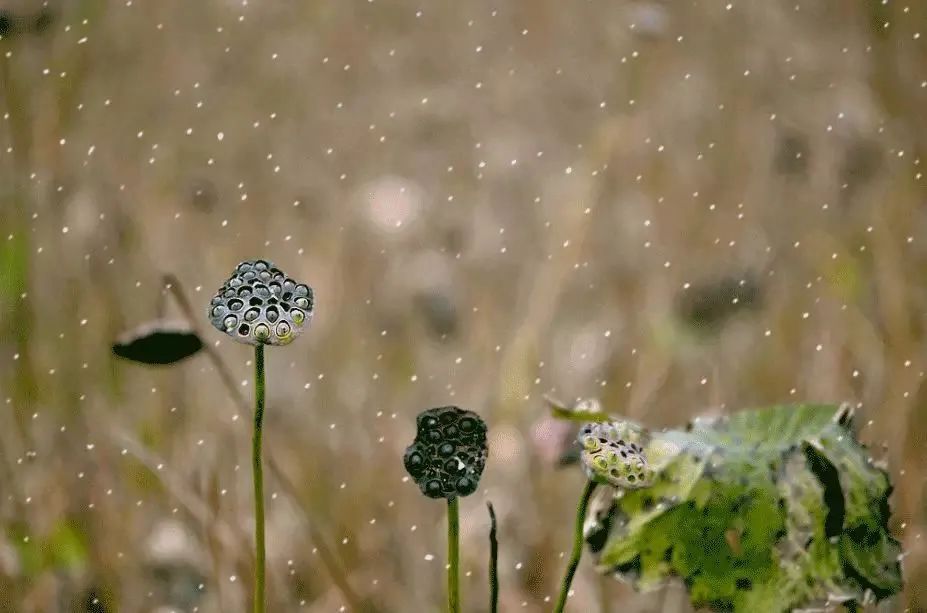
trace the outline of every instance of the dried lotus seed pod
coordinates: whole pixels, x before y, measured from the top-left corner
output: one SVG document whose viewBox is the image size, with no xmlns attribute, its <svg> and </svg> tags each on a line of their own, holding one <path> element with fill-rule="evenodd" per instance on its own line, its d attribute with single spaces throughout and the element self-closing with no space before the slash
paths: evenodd
<svg viewBox="0 0 927 613">
<path fill-rule="evenodd" d="M 209 305 L 209 318 L 215 328 L 244 344 L 286 345 L 293 341 L 309 324 L 313 315 L 314 301 L 313 290 L 307 285 L 288 278 L 285 273 L 266 260 L 249 260 L 240 263 L 230 277 L 216 293 Z"/>
<path fill-rule="evenodd" d="M 617 421 L 613 422 L 591 423 L 582 426 L 577 439 L 581 448 L 580 458 L 589 479 L 624 489 L 635 489 L 649 486 L 653 483 L 654 471 L 648 464 L 643 446 L 645 442 L 646 433 L 638 426 L 626 422 Z"/>
<path fill-rule="evenodd" d="M 445 498 L 450 499 L 469 495 L 476 491 L 487 458 L 486 425 L 476 413 L 451 406 L 428 409 L 417 416 L 417 433 L 414 441 L 407 449 L 404 456 L 405 467 L 424 495 L 433 498 Z"/>
</svg>

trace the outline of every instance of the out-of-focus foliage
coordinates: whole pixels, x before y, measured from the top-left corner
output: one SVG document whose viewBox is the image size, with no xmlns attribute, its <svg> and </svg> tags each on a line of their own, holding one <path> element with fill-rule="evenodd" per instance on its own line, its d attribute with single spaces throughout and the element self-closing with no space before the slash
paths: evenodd
<svg viewBox="0 0 927 613">
<path fill-rule="evenodd" d="M 900 545 L 888 532 L 890 482 L 884 469 L 876 467 L 851 430 L 851 410 L 828 405 L 793 405 L 737 413 L 728 417 L 695 419 L 687 428 L 654 433 L 644 450 L 657 476 L 651 488 L 618 492 L 592 513 L 586 532 L 595 552 L 600 570 L 632 581 L 638 589 L 649 590 L 662 585 L 669 577 L 680 577 L 694 605 L 718 611 L 782 611 L 828 601 L 863 603 L 893 595 L 901 590 Z"/>
</svg>

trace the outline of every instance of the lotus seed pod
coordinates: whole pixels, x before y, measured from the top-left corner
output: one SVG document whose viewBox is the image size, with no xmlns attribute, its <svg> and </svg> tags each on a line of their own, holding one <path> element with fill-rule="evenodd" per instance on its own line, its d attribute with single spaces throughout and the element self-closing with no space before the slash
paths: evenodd
<svg viewBox="0 0 927 613">
<path fill-rule="evenodd" d="M 648 463 L 642 446 L 646 433 L 638 427 L 626 422 L 618 422 L 588 423 L 579 430 L 578 440 L 582 449 L 580 457 L 588 478 L 595 481 L 626 489 L 635 489 L 649 486 L 653 483 L 654 472 Z"/>
<path fill-rule="evenodd" d="M 289 278 L 268 260 L 249 260 L 240 263 L 231 276 L 217 292 L 210 302 L 209 317 L 214 327 L 241 343 L 250 344 L 286 345 L 293 341 L 309 324 L 313 315 L 314 301 L 313 290 L 307 285 Z"/>
<path fill-rule="evenodd" d="M 469 495 L 476 491 L 487 458 L 486 425 L 476 413 L 451 406 L 428 409 L 417 416 L 417 433 L 414 441 L 406 450 L 404 457 L 405 468 L 424 494 L 429 497 L 450 499 Z"/>
</svg>

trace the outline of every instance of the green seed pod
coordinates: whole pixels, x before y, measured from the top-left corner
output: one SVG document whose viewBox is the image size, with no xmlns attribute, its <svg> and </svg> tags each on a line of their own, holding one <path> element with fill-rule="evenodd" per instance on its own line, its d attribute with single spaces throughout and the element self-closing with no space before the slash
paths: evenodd
<svg viewBox="0 0 927 613">
<path fill-rule="evenodd" d="M 428 409 L 417 416 L 417 432 L 415 440 L 406 450 L 404 457 L 405 468 L 424 494 L 429 497 L 450 499 L 469 495 L 476 491 L 487 458 L 486 425 L 476 413 L 451 406 Z"/>
<path fill-rule="evenodd" d="M 290 279 L 270 262 L 263 260 L 249 260 L 239 264 L 233 273 L 211 300 L 208 315 L 214 327 L 228 335 L 238 342 L 251 345 L 265 344 L 272 345 L 286 345 L 293 341 L 311 321 L 314 305 L 314 292 L 309 286 Z"/>
<path fill-rule="evenodd" d="M 579 430 L 578 440 L 582 449 L 580 457 L 588 479 L 625 489 L 635 489 L 649 486 L 653 483 L 654 472 L 648 464 L 643 447 L 646 432 L 625 422 L 588 423 Z"/>
</svg>

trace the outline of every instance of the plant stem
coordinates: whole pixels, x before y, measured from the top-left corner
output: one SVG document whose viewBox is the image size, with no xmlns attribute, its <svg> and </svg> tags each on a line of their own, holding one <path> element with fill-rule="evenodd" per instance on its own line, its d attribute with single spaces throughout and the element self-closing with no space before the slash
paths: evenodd
<svg viewBox="0 0 927 613">
<path fill-rule="evenodd" d="M 448 511 L 447 516 L 448 530 L 447 581 L 448 613 L 460 613 L 459 576 L 459 503 L 457 497 L 448 498 Z"/>
<path fill-rule="evenodd" d="M 352 610 L 357 611 L 362 610 L 362 600 L 349 584 L 345 571 L 340 566 L 336 557 L 329 546 L 322 530 L 316 525 L 321 522 L 317 521 L 307 522 L 307 530 L 314 545 L 319 550 L 319 558 Z M 248 400 L 241 392 L 229 367 L 213 344 L 205 343 L 203 350 L 215 369 L 230 396 L 243 411 L 249 410 Z M 174 297 L 181 310 L 188 319 L 193 330 L 202 338 L 203 334 L 194 310 L 184 291 L 180 281 L 173 273 L 164 273 L 162 281 L 165 287 Z M 268 470 L 270 477 L 278 480 L 282 488 L 294 503 L 304 510 L 313 507 L 311 503 L 305 502 L 300 495 L 300 490 L 270 455 L 268 459 Z M 371 603 L 363 603 L 368 611 L 376 611 Z M 158 315 L 163 316 L 164 305 L 159 304 Z"/>
<path fill-rule="evenodd" d="M 498 560 L 497 522 L 493 506 L 491 502 L 487 502 L 491 523 L 490 533 L 489 537 L 490 541 L 490 554 L 489 571 L 490 593 L 490 613 L 497 613 L 498 608 L 499 586 L 497 570 Z"/>
<path fill-rule="evenodd" d="M 255 348 L 255 397 L 254 430 L 252 442 L 252 456 L 255 514 L 255 542 L 256 552 L 254 598 L 254 613 L 265 613 L 265 536 L 262 456 L 262 426 L 265 402 L 265 385 L 264 344 L 258 344 Z"/>
<path fill-rule="evenodd" d="M 570 561 L 563 579 L 559 596 L 554 613 L 563 613 L 572 581 L 579 564 L 583 546 L 583 529 L 589 501 L 597 483 L 592 480 L 587 480 L 578 505 L 574 528 L 574 537 Z"/>
</svg>

